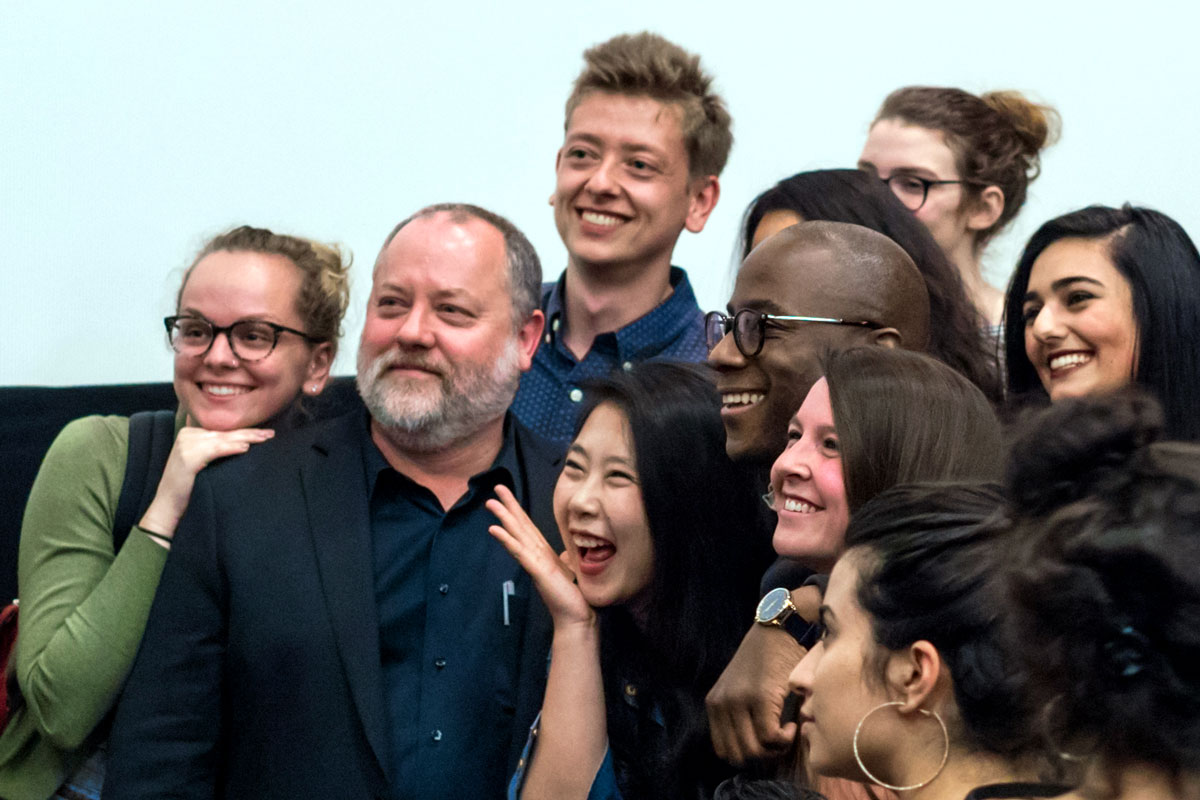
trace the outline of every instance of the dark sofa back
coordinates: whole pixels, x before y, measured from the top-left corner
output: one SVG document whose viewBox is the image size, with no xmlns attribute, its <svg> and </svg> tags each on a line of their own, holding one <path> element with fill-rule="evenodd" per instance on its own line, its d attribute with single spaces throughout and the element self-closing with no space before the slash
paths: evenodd
<svg viewBox="0 0 1200 800">
<path fill-rule="evenodd" d="M 71 420 L 90 415 L 129 415 L 138 411 L 175 408 L 176 400 L 171 383 L 137 384 L 64 387 L 0 387 L 0 604 L 7 603 L 17 592 L 17 558 L 21 521 L 29 493 L 44 455 L 59 432 Z M 317 418 L 334 416 L 356 407 L 358 400 L 352 378 L 337 378 L 310 407 Z"/>
</svg>

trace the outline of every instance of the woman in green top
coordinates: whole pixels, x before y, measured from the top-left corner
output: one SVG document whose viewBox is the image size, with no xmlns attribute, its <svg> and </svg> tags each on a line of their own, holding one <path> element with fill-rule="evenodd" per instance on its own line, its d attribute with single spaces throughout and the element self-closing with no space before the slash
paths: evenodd
<svg viewBox="0 0 1200 800">
<path fill-rule="evenodd" d="M 239 227 L 209 240 L 184 275 L 175 314 L 165 320 L 174 354 L 174 388 L 179 401 L 177 435 L 153 500 L 116 555 L 113 544 L 114 515 L 126 470 L 129 418 L 93 416 L 74 421 L 64 428 L 44 459 L 24 514 L 19 557 L 20 630 L 14 655 L 21 702 L 0 738 L 0 796 L 10 800 L 43 800 L 70 786 L 73 796 L 98 796 L 104 768 L 105 718 L 115 702 L 135 656 L 176 525 L 186 508 L 196 474 L 214 459 L 238 454 L 274 435 L 273 427 L 303 394 L 317 395 L 325 386 L 336 351 L 339 327 L 348 302 L 347 265 L 336 248 L 262 229 Z"/>
</svg>

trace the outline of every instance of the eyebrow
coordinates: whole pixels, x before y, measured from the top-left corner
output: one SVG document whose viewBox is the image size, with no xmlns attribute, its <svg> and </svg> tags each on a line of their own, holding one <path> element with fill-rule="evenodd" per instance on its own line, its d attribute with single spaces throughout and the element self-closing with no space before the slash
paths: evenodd
<svg viewBox="0 0 1200 800">
<path fill-rule="evenodd" d="M 818 623 L 824 627 L 827 627 L 830 619 L 836 616 L 829 606 L 822 604 L 818 610 Z"/>
<path fill-rule="evenodd" d="M 617 142 L 616 147 L 623 152 L 628 153 L 643 152 L 666 158 L 666 154 L 660 149 L 648 143 L 636 142 Z M 567 137 L 566 142 L 580 141 L 601 147 L 606 143 L 602 138 L 594 134 L 583 132 L 576 132 Z"/>
<path fill-rule="evenodd" d="M 736 310 L 747 310 L 774 315 L 788 315 L 784 309 L 772 301 L 768 300 L 754 300 L 743 304 Z M 728 316 L 732 316 L 737 313 L 731 304 L 727 304 L 726 308 L 728 312 Z"/>
<path fill-rule="evenodd" d="M 265 312 L 238 317 L 232 324 L 236 324 L 242 322 L 256 322 L 269 321 L 282 318 L 269 312 Z M 216 325 L 209 317 L 199 310 L 193 307 L 188 306 L 179 309 L 178 315 L 181 316 L 203 320 L 211 325 Z"/>
<path fill-rule="evenodd" d="M 1064 287 L 1077 282 L 1082 282 L 1092 284 L 1105 289 L 1105 285 L 1101 281 L 1085 276 L 1069 276 L 1053 281 L 1050 287 L 1052 292 L 1056 292 L 1060 290 Z M 1039 298 L 1038 292 L 1033 291 L 1027 291 L 1024 297 L 1025 301 Z"/>
<path fill-rule="evenodd" d="M 442 289 L 436 289 L 429 294 L 436 300 L 450 299 L 461 300 L 477 300 L 476 295 L 469 289 L 465 287 L 449 287 Z"/>
</svg>

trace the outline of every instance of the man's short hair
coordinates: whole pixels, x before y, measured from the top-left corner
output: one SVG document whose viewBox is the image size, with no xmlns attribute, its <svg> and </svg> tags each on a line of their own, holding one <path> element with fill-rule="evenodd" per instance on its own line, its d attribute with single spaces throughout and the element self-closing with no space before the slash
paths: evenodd
<svg viewBox="0 0 1200 800">
<path fill-rule="evenodd" d="M 585 97 L 594 92 L 647 96 L 660 102 L 678 105 L 681 112 L 681 125 L 691 176 L 721 175 L 732 145 L 731 117 L 721 97 L 712 91 L 713 78 L 701 69 L 699 57 L 658 35 L 643 31 L 637 34 L 621 34 L 584 52 L 585 67 L 577 78 L 566 104 L 566 123 L 568 127 L 573 112 Z"/>
<path fill-rule="evenodd" d="M 542 274 L 540 260 L 533 245 L 521 231 L 505 217 L 472 204 L 451 202 L 431 205 L 421 209 L 402 221 L 389 233 L 380 251 L 380 257 L 401 229 L 414 220 L 432 216 L 443 212 L 448 213 L 455 224 L 462 224 L 474 217 L 496 228 L 502 235 L 504 240 L 509 291 L 513 309 L 513 327 L 520 327 L 540 305 Z"/>
</svg>

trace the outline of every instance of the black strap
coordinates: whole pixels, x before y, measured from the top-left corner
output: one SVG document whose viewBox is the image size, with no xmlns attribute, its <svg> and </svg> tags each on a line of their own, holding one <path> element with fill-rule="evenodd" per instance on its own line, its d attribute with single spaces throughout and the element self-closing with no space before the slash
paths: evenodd
<svg viewBox="0 0 1200 800">
<path fill-rule="evenodd" d="M 782 623 L 782 627 L 803 647 L 807 650 L 812 649 L 822 634 L 822 626 L 818 623 L 811 623 L 804 619 L 798 612 L 789 614 Z"/>
<path fill-rule="evenodd" d="M 129 533 L 153 500 L 175 439 L 175 412 L 167 410 L 136 412 L 129 419 L 129 439 L 127 465 L 114 519 L 113 538 L 114 553 L 119 552 Z"/>
<path fill-rule="evenodd" d="M 1063 785 L 1044 783 L 1022 782 L 992 784 L 978 787 L 967 794 L 965 800 L 991 800 L 995 798 L 1041 798 L 1056 797 L 1070 791 L 1070 787 Z"/>
</svg>

